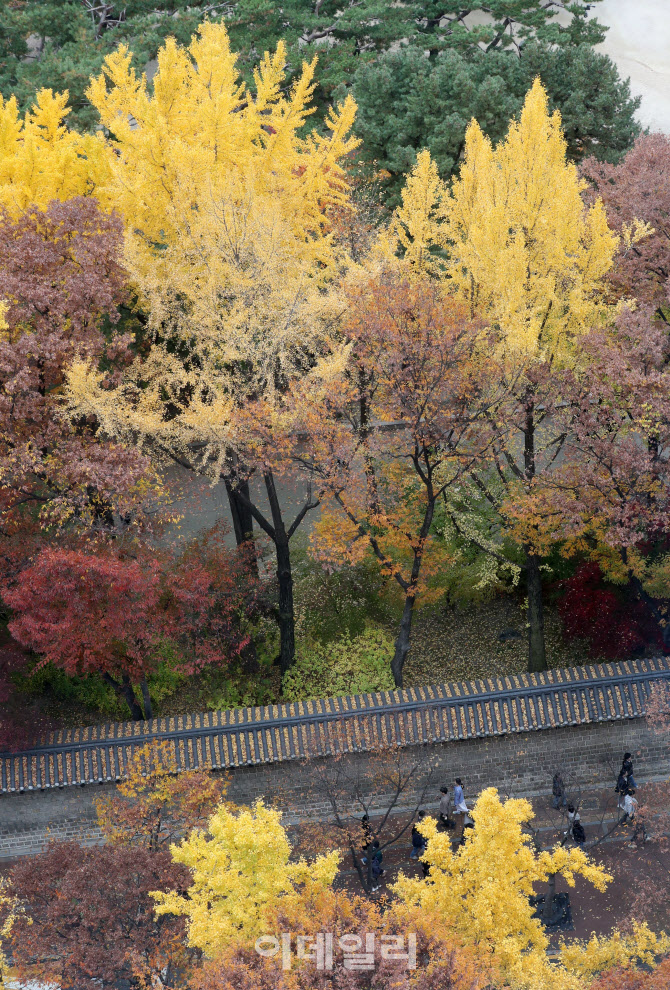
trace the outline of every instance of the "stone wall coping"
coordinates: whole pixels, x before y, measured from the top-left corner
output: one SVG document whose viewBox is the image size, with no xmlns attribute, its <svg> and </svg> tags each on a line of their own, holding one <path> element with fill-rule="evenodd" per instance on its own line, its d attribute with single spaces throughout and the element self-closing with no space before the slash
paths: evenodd
<svg viewBox="0 0 670 990">
<path fill-rule="evenodd" d="M 115 781 L 125 777 L 128 765 L 138 751 L 150 741 L 164 741 L 170 745 L 178 771 L 195 768 L 223 769 L 386 748 L 496 736 L 598 722 L 642 718 L 653 682 L 670 679 L 670 665 L 665 657 L 518 674 L 511 676 L 269 706 L 199 713 L 142 722 L 120 722 L 54 732 L 28 750 L 0 753 L 0 794 Z"/>
</svg>

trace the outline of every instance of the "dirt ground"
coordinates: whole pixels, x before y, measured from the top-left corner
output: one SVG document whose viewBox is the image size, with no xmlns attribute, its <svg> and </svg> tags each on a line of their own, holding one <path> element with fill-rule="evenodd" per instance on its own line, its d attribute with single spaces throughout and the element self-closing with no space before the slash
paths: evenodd
<svg viewBox="0 0 670 990">
<path fill-rule="evenodd" d="M 480 603 L 470 602 L 418 610 L 412 633 L 412 644 L 406 663 L 404 679 L 406 687 L 523 673 L 527 670 L 528 654 L 526 619 L 521 596 L 502 595 Z M 545 630 L 548 667 L 553 668 L 569 667 L 594 662 L 582 640 L 567 641 L 563 638 L 560 619 L 555 607 L 547 602 L 545 606 Z M 506 633 L 509 638 L 500 641 L 500 633 Z"/>
</svg>

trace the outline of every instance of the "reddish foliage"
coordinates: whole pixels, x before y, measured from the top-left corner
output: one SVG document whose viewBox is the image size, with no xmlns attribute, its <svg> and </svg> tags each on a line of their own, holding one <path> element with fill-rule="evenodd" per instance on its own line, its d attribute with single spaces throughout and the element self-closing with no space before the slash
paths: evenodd
<svg viewBox="0 0 670 990">
<path fill-rule="evenodd" d="M 307 935 L 306 952 L 313 956 L 315 952 L 314 936 L 321 932 L 333 935 L 333 969 L 317 969 L 314 958 L 310 961 L 297 961 L 295 934 L 292 943 L 292 969 L 283 971 L 281 951 L 272 958 L 263 958 L 251 948 L 233 948 L 194 973 L 190 985 L 193 990 L 366 990 L 482 990 L 491 986 L 491 972 L 485 954 L 472 947 L 463 947 L 433 919 L 425 926 L 419 917 L 400 918 L 392 911 L 382 912 L 374 903 L 362 898 L 349 898 L 346 894 L 329 892 L 300 906 L 295 910 L 279 911 L 275 926 L 269 925 L 268 932 L 292 932 Z M 348 967 L 338 939 L 346 935 L 359 937 L 361 949 L 353 950 L 360 956 L 365 950 L 366 936 L 374 935 L 374 969 L 355 970 Z M 406 953 L 408 932 L 416 935 L 417 969 L 408 969 L 406 960 L 381 958 L 381 936 L 401 937 Z"/>
<path fill-rule="evenodd" d="M 558 605 L 565 635 L 570 638 L 583 638 L 589 642 L 593 654 L 597 657 L 605 656 L 613 659 L 627 656 L 652 642 L 662 649 L 662 638 L 654 618 L 642 602 L 631 600 L 629 595 L 604 580 L 600 567 L 594 561 L 580 565 L 573 576 L 559 584 L 563 594 Z"/>
<path fill-rule="evenodd" d="M 438 286 L 398 279 L 389 273 L 350 287 L 344 332 L 351 349 L 346 375 L 331 388 L 301 395 L 296 388 L 292 398 L 299 422 L 294 432 L 307 441 L 319 496 L 339 508 L 330 517 L 324 513 L 322 560 L 327 564 L 343 559 L 355 560 L 369 545 L 383 573 L 391 575 L 403 593 L 404 603 L 392 667 L 397 687 L 402 685 L 402 671 L 408 651 L 415 601 L 444 562 L 442 543 L 434 538 L 433 520 L 448 487 L 454 486 L 488 445 L 488 431 L 479 428 L 494 400 L 497 378 L 477 342 L 482 330 L 464 305 L 443 295 Z M 304 451 L 297 446 L 292 454 L 304 464 Z M 404 424 L 400 430 L 382 428 L 391 424 Z"/>
<path fill-rule="evenodd" d="M 620 233 L 624 223 L 631 225 L 635 219 L 646 221 L 654 228 L 654 233 L 618 256 L 610 277 L 617 296 L 634 296 L 642 303 L 655 308 L 664 303 L 667 280 L 670 276 L 670 137 L 661 134 L 641 135 L 620 165 L 612 165 L 590 158 L 582 163 L 581 171 L 594 187 L 594 192 L 604 200 L 610 225 Z"/>
<path fill-rule="evenodd" d="M 71 674 L 82 674 L 110 668 L 115 672 L 131 673 L 145 664 L 157 632 L 155 619 L 161 592 L 159 567 L 157 561 L 141 563 L 120 558 L 104 549 L 98 554 L 47 547 L 38 556 L 33 564 L 21 572 L 16 586 L 4 592 L 5 601 L 17 614 L 8 627 L 17 641 L 42 655 L 44 662 L 53 662 Z"/>
<path fill-rule="evenodd" d="M 603 533 L 601 539 L 616 549 L 638 546 L 642 539 L 656 540 L 657 534 L 670 530 L 670 467 L 664 453 L 670 440 L 670 391 L 668 373 L 670 342 L 665 324 L 652 318 L 648 310 L 631 311 L 626 308 L 608 331 L 594 331 L 583 340 L 583 365 L 566 385 L 564 395 L 571 409 L 570 436 L 566 444 L 565 466 L 556 472 L 559 493 L 570 490 L 571 498 L 560 497 L 560 511 L 564 521 L 564 535 L 571 535 L 571 527 L 580 532 L 585 522 Z"/>
<path fill-rule="evenodd" d="M 185 674 L 212 663 L 225 663 L 241 652 L 248 640 L 240 626 L 240 617 L 251 604 L 256 591 L 248 568 L 239 560 L 239 554 L 227 551 L 218 529 L 191 545 L 178 560 L 134 548 L 132 555 L 102 542 L 92 551 L 47 548 L 3 590 L 3 598 L 15 613 L 8 628 L 18 643 L 40 654 L 43 663 L 51 662 L 71 675 L 99 672 L 125 697 L 135 718 L 143 717 L 130 685 L 143 682 L 159 663 L 158 646 L 167 638 L 179 646 L 179 669 Z M 145 698 L 144 717 L 152 717 Z"/>
<path fill-rule="evenodd" d="M 591 986 L 591 990 L 666 990 L 670 985 L 670 958 L 666 958 L 652 972 L 645 972 L 638 969 L 617 969 L 602 974 Z"/>
<path fill-rule="evenodd" d="M 85 347 L 88 353 L 99 353 L 103 342 L 99 332 L 100 314 L 113 312 L 123 296 L 123 272 L 119 261 L 123 236 L 122 220 L 118 215 L 102 213 L 93 198 L 77 197 L 64 202 L 53 201 L 45 211 L 32 207 L 13 222 L 6 213 L 0 213 L 0 296 L 10 304 L 7 319 L 10 326 L 17 329 L 12 338 L 17 340 L 22 336 L 18 328 L 30 328 L 32 334 L 57 333 L 44 371 L 47 390 L 53 377 L 77 347 Z"/>
<path fill-rule="evenodd" d="M 118 979 L 138 973 L 146 977 L 183 958 L 184 921 L 170 917 L 155 918 L 149 892 L 156 890 L 185 889 L 189 882 L 189 870 L 173 862 L 168 851 L 149 852 L 146 848 L 111 845 L 83 848 L 75 842 L 53 844 L 41 855 L 23 859 L 11 870 L 8 893 L 18 898 L 24 913 L 19 913 L 11 936 L 11 950 L 18 973 L 60 980 L 60 985 L 78 990 L 97 990 L 114 987 Z"/>
<path fill-rule="evenodd" d="M 0 337 L 0 476 L 5 490 L 1 508 L 5 533 L 24 523 L 23 506 L 30 502 L 62 511 L 62 502 L 79 510 L 96 500 L 98 517 L 118 494 L 127 510 L 132 502 L 124 497 L 137 479 L 148 471 L 149 462 L 135 451 L 95 443 L 95 423 L 70 424 L 56 413 L 65 369 L 76 353 L 95 359 L 104 359 L 110 369 L 130 359 L 130 336 L 118 335 L 109 349 L 101 329 L 104 319 L 118 320 L 117 307 L 124 299 L 124 275 L 119 261 L 123 235 L 120 218 L 102 213 L 91 198 L 75 198 L 65 202 L 52 202 L 45 212 L 32 208 L 15 221 L 0 211 L 0 299 L 9 304 L 5 318 L 9 328 Z"/>
</svg>

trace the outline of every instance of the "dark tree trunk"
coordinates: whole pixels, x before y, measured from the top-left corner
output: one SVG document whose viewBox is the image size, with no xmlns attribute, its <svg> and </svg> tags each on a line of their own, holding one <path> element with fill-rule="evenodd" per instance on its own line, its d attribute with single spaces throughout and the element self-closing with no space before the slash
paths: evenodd
<svg viewBox="0 0 670 990">
<path fill-rule="evenodd" d="M 143 678 L 140 685 L 142 693 L 144 709 L 144 717 L 146 721 L 151 720 L 153 716 L 152 707 L 148 684 L 146 678 Z"/>
<path fill-rule="evenodd" d="M 540 558 L 532 554 L 527 554 L 526 572 L 528 607 L 529 658 L 528 669 L 531 673 L 547 670 L 543 614 L 543 596 L 540 566 Z"/>
<path fill-rule="evenodd" d="M 248 480 L 244 480 L 234 483 L 227 477 L 224 481 L 228 498 L 236 543 L 238 547 L 245 544 L 253 550 L 249 555 L 249 566 L 253 574 L 259 577 L 258 564 L 253 542 L 253 516 L 251 508 L 251 500 Z"/>
<path fill-rule="evenodd" d="M 411 629 L 418 581 L 422 564 L 426 541 L 433 521 L 436 499 L 432 484 L 432 474 L 430 470 L 426 473 L 426 497 L 427 501 L 422 525 L 419 535 L 419 542 L 415 549 L 410 579 L 408 583 L 403 582 L 401 586 L 405 592 L 405 600 L 395 647 L 394 656 L 391 667 L 396 687 L 402 688 L 404 664 L 410 647 Z M 422 472 L 416 471 L 420 476 Z"/>
<path fill-rule="evenodd" d="M 132 684 L 127 674 L 122 676 L 122 682 L 118 682 L 109 673 L 104 673 L 103 678 L 115 691 L 117 695 L 125 700 L 130 710 L 132 719 L 137 721 L 144 720 L 144 714 L 140 705 L 135 696 Z"/>
<path fill-rule="evenodd" d="M 551 920 L 553 913 L 553 902 L 556 891 L 556 873 L 551 873 L 548 878 L 548 886 L 545 897 L 542 914 L 542 921 L 546 924 Z"/>
<path fill-rule="evenodd" d="M 248 481 L 240 481 L 234 485 L 227 477 L 224 481 L 228 497 L 236 542 L 239 546 L 253 538 L 253 517 L 248 504 L 250 498 L 249 485 Z M 246 503 L 238 497 L 238 492 L 246 498 Z"/>
<path fill-rule="evenodd" d="M 280 668 L 283 675 L 293 665 L 295 657 L 295 640 L 293 590 L 293 583 L 288 539 L 277 540 L 276 547 L 278 590 L 278 621 L 280 636 Z"/>
<path fill-rule="evenodd" d="M 529 657 L 528 672 L 539 672 L 547 669 L 543 614 L 543 596 L 540 565 L 540 558 L 532 552 L 532 548 L 526 548 L 526 574 L 528 605 Z M 529 398 L 526 407 L 524 430 L 524 475 L 529 487 L 534 479 L 536 467 L 535 458 L 535 411 L 533 399 Z"/>
<path fill-rule="evenodd" d="M 408 595 L 405 600 L 398 633 L 396 640 L 394 656 L 392 662 L 391 667 L 394 678 L 395 686 L 399 688 L 403 688 L 403 674 L 404 664 L 410 647 L 411 637 L 411 629 L 415 600 L 415 596 Z"/>
<path fill-rule="evenodd" d="M 272 472 L 268 471 L 264 475 L 265 485 L 273 521 L 275 547 L 276 551 L 278 591 L 278 605 L 277 618 L 280 635 L 280 648 L 279 661 L 282 675 L 293 665 L 295 658 L 295 627 L 293 593 L 293 583 L 290 553 L 289 536 L 285 527 Z"/>
</svg>

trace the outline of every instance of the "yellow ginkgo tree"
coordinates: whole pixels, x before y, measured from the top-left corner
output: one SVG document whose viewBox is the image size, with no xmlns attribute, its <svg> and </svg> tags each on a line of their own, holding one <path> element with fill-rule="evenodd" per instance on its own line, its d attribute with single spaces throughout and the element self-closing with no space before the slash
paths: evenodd
<svg viewBox="0 0 670 990">
<path fill-rule="evenodd" d="M 118 387 L 107 391 L 96 368 L 79 361 L 69 375 L 69 401 L 74 412 L 95 415 L 109 435 L 137 442 L 155 454 L 227 482 L 238 541 L 247 538 L 255 521 L 276 545 L 279 594 L 280 659 L 284 670 L 294 661 L 294 625 L 289 540 L 313 502 L 309 494 L 294 520 L 285 523 L 278 499 L 267 440 L 252 429 L 242 415 L 250 404 L 263 402 L 265 426 L 274 417 L 287 383 L 335 353 L 335 330 L 342 308 L 331 288 L 345 263 L 331 236 L 329 212 L 347 202 L 348 192 L 343 160 L 358 144 L 349 134 L 356 108 L 350 97 L 328 115 L 326 133 L 306 132 L 316 62 L 306 64 L 290 92 L 284 85 L 285 47 L 261 59 L 252 90 L 240 82 L 224 24 L 204 23 L 186 49 L 170 38 L 160 52 L 151 92 L 144 77 L 136 78 L 129 53 L 122 47 L 106 59 L 103 73 L 91 83 L 88 93 L 110 135 L 110 180 L 103 193 L 126 218 L 126 266 L 146 321 L 146 353 L 128 368 Z M 271 511 L 266 515 L 250 498 L 247 477 L 254 464 L 262 475 Z"/>
<path fill-rule="evenodd" d="M 577 361 L 579 338 L 611 315 L 604 301 L 603 282 L 617 250 L 618 238 L 609 227 L 600 199 L 587 208 L 581 195 L 585 186 L 574 163 L 568 160 L 559 112 L 549 113 L 547 95 L 538 78 L 528 94 L 518 120 L 511 121 L 507 138 L 494 147 L 474 120 L 467 130 L 462 168 L 450 189 L 440 181 L 426 151 L 420 155 L 415 169 L 408 178 L 402 207 L 397 211 L 383 243 L 410 272 L 422 266 L 428 275 L 442 279 L 445 291 L 456 294 L 491 327 L 498 370 L 495 377 L 507 385 L 507 396 L 486 424 L 495 438 L 487 464 L 471 473 L 471 487 L 463 486 L 460 503 L 449 505 L 447 514 L 457 532 L 508 567 L 510 563 L 525 575 L 528 597 L 529 669 L 542 671 L 546 666 L 543 617 L 541 569 L 548 542 L 546 521 L 534 509 L 534 493 L 561 454 L 567 433 L 559 411 L 561 375 Z M 517 548 L 510 559 L 504 544 L 510 537 Z"/>
<path fill-rule="evenodd" d="M 602 892 L 611 878 L 601 866 L 594 864 L 580 848 L 558 847 L 552 851 L 536 851 L 531 837 L 523 828 L 533 817 L 532 805 L 524 799 L 500 800 L 496 789 L 488 788 L 481 793 L 472 811 L 474 828 L 468 831 L 465 844 L 453 852 L 450 834 L 438 831 L 435 819 L 426 819 L 419 828 L 429 841 L 422 858 L 430 867 L 430 882 L 401 875 L 393 889 L 410 913 L 418 908 L 424 918 L 434 914 L 468 942 L 489 951 L 504 977 L 506 986 L 531 990 L 559 990 L 583 986 L 566 971 L 549 964 L 546 955 L 549 942 L 542 923 L 536 918 L 529 900 L 537 884 L 544 882 L 553 874 L 561 874 L 569 886 L 574 886 L 576 876 L 582 876 Z"/>
<path fill-rule="evenodd" d="M 101 134 L 91 135 L 80 134 L 66 127 L 68 93 L 59 94 L 43 88 L 37 95 L 32 109 L 21 119 L 16 98 L 12 96 L 6 102 L 0 95 L 0 206 L 14 219 L 33 204 L 44 209 L 52 199 L 65 200 L 77 196 L 100 196 L 102 185 L 108 180 L 109 152 Z"/>
<path fill-rule="evenodd" d="M 243 809 L 235 813 L 222 804 L 209 820 L 206 832 L 196 830 L 182 844 L 171 846 L 173 860 L 190 868 L 194 880 L 185 897 L 176 892 L 153 894 L 159 914 L 171 913 L 187 917 L 188 943 L 213 959 L 235 943 L 251 944 L 268 929 L 272 913 L 278 906 L 331 886 L 338 869 L 339 852 L 319 856 L 310 865 L 304 860 L 290 861 L 291 848 L 278 812 L 259 801 L 250 809 Z"/>
</svg>

